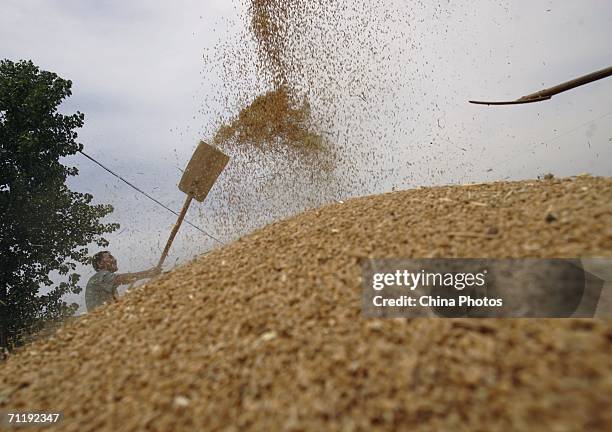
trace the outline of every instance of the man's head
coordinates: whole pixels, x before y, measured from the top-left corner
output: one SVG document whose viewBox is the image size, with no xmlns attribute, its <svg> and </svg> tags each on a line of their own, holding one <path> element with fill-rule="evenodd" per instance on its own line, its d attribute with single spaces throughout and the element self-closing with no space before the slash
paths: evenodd
<svg viewBox="0 0 612 432">
<path fill-rule="evenodd" d="M 109 251 L 102 251 L 95 254 L 92 258 L 92 265 L 96 271 L 105 270 L 112 272 L 114 272 L 118 269 L 116 260 Z"/>
</svg>

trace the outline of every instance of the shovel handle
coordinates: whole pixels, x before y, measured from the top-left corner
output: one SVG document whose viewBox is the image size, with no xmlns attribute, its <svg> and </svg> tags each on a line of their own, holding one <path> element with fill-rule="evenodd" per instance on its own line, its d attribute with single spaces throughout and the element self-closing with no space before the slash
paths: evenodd
<svg viewBox="0 0 612 432">
<path fill-rule="evenodd" d="M 158 263 L 157 268 L 161 269 L 162 266 L 169 252 L 172 243 L 180 227 L 189 207 L 191 202 L 193 198 L 192 195 L 187 195 L 187 197 L 180 212 L 177 220 L 172 230 L 163 252 Z"/>
</svg>

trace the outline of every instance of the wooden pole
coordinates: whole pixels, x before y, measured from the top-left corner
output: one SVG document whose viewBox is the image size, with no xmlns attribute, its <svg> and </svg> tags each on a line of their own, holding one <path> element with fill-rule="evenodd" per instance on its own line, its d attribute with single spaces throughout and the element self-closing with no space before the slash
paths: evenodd
<svg viewBox="0 0 612 432">
<path fill-rule="evenodd" d="M 612 75 L 612 66 L 608 67 L 580 77 L 563 83 L 556 86 L 539 91 L 522 97 L 513 101 L 494 102 L 476 101 L 469 101 L 470 103 L 488 105 L 505 105 L 531 103 L 550 99 L 551 97 L 555 95 L 585 84 L 605 78 Z"/>
<path fill-rule="evenodd" d="M 169 252 L 172 243 L 180 227 L 189 207 L 193 197 L 188 194 L 182 209 L 174 226 L 172 230 L 161 257 L 158 263 L 157 268 L 161 269 L 162 266 Z"/>
</svg>

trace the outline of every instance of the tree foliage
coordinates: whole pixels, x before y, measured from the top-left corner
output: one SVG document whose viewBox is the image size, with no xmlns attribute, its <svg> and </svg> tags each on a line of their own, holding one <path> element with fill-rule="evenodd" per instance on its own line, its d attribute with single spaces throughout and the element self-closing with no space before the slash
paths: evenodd
<svg viewBox="0 0 612 432">
<path fill-rule="evenodd" d="M 70 116 L 58 113 L 58 107 L 71 93 L 71 81 L 63 79 L 51 72 L 41 70 L 30 61 L 14 62 L 2 59 L 0 68 L 0 347 L 19 345 L 22 335 L 36 331 L 44 326 L 45 322 L 59 320 L 74 314 L 77 304 L 68 305 L 62 298 L 66 293 L 80 293 L 79 275 L 74 272 L 78 263 L 88 264 L 88 244 L 93 243 L 105 247 L 109 243 L 101 236 L 118 228 L 118 224 L 102 223 L 101 219 L 113 211 L 111 205 L 92 205 L 92 195 L 70 191 L 66 184 L 67 178 L 79 174 L 75 167 L 64 166 L 59 159 L 74 154 L 84 148 L 77 140 L 77 129 L 83 126 L 84 115 L 78 111 Z M 51 276 L 58 273 L 63 281 L 54 286 Z M 43 296 L 38 290 L 49 286 Z"/>
</svg>

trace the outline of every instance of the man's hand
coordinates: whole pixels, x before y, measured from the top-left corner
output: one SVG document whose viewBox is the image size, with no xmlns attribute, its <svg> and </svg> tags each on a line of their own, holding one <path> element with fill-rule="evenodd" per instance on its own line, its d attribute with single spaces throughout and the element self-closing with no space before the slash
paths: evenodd
<svg viewBox="0 0 612 432">
<path fill-rule="evenodd" d="M 160 274 L 161 274 L 161 268 L 159 267 L 154 267 L 147 271 L 147 272 L 149 275 L 149 277 L 154 277 Z"/>
<path fill-rule="evenodd" d="M 161 268 L 153 267 L 151 269 L 136 273 L 130 273 L 118 274 L 115 279 L 115 282 L 117 286 L 119 285 L 132 283 L 138 280 L 142 279 L 155 277 L 161 273 Z"/>
</svg>

